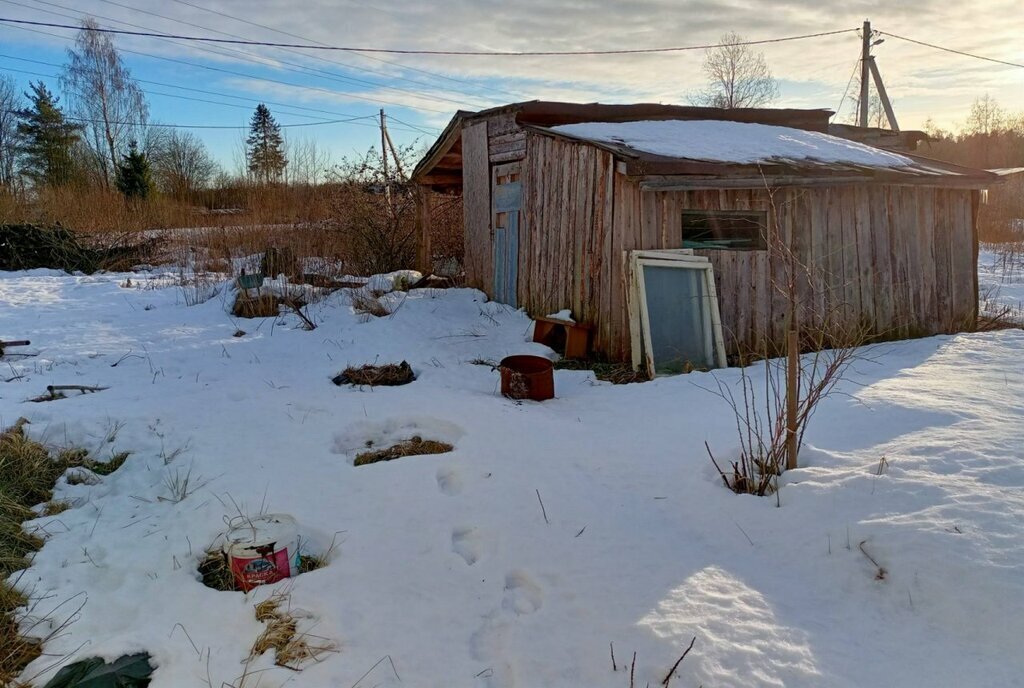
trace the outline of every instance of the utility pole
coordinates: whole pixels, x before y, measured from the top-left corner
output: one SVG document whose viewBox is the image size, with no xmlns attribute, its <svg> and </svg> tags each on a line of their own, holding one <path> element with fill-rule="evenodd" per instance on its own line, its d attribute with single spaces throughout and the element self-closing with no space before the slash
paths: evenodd
<svg viewBox="0 0 1024 688">
<path fill-rule="evenodd" d="M 384 188 L 386 201 L 390 210 L 393 214 L 394 210 L 391 201 L 391 196 L 390 179 L 388 169 L 388 150 L 387 145 L 388 137 L 386 127 L 386 114 L 382 107 L 379 112 L 380 119 L 381 141 L 382 172 L 384 180 Z"/>
<path fill-rule="evenodd" d="M 894 132 L 899 132 L 899 128 L 891 102 L 888 96 L 878 67 L 874 57 L 870 54 L 871 48 L 883 42 L 885 39 L 872 40 L 873 36 L 870 21 L 865 19 L 862 31 L 861 79 L 859 100 L 858 125 L 867 129 L 869 121 L 870 99 L 869 93 L 871 80 L 873 80 L 890 127 Z"/>
<path fill-rule="evenodd" d="M 863 24 L 862 33 L 862 48 L 859 107 L 859 126 L 863 128 L 868 128 L 869 104 L 869 86 L 870 82 L 869 65 L 871 58 L 870 54 L 871 44 L 871 25 L 869 20 L 865 20 Z"/>
</svg>

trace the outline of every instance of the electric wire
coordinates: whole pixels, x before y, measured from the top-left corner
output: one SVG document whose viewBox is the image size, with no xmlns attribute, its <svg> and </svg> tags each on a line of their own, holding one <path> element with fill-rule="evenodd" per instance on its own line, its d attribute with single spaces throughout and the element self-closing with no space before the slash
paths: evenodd
<svg viewBox="0 0 1024 688">
<path fill-rule="evenodd" d="M 536 56 L 587 56 L 668 53 L 711 49 L 740 45 L 745 46 L 771 44 L 855 32 L 859 29 L 851 28 L 761 40 L 674 47 L 565 51 L 489 51 L 402 49 L 316 45 L 208 37 L 147 31 L 135 31 L 100 27 L 99 32 L 112 34 L 225 44 L 343 52 L 421 55 L 523 57 Z M 80 30 L 81 26 L 0 17 L 0 22 L 44 27 Z"/>
<path fill-rule="evenodd" d="M 980 55 L 914 39 L 884 31 L 878 31 L 878 35 L 883 35 L 900 40 L 946 52 L 959 55 L 1003 65 L 1020 68 L 1024 68 L 1024 63 L 1018 63 Z"/>
</svg>

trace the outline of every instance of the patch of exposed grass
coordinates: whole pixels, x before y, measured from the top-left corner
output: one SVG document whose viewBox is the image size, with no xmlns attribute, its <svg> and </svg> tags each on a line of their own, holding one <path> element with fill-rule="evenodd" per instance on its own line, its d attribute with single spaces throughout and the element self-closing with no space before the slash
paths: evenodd
<svg viewBox="0 0 1024 688">
<path fill-rule="evenodd" d="M 402 441 L 384 449 L 362 452 L 355 457 L 354 466 L 360 466 L 383 461 L 388 461 L 408 456 L 446 453 L 452 451 L 454 445 L 434 440 L 425 440 L 417 435 L 407 440 Z"/>
<path fill-rule="evenodd" d="M 207 551 L 198 568 L 203 584 L 210 588 L 221 591 L 232 591 L 236 590 L 234 578 L 229 569 L 226 557 L 222 551 L 216 549 L 212 549 Z"/>
<path fill-rule="evenodd" d="M 17 582 L 8 582 L 10 575 L 29 566 L 30 556 L 43 546 L 43 540 L 35 533 L 26 531 L 21 524 L 38 516 L 31 507 L 46 501 L 42 515 L 53 515 L 71 507 L 68 502 L 52 501 L 52 487 L 68 468 L 79 467 L 91 469 L 102 465 L 108 474 L 124 463 L 124 458 L 114 457 L 106 464 L 99 464 L 89 459 L 87 451 L 78 449 L 61 451 L 54 456 L 46 446 L 28 437 L 24 430 L 27 420 L 20 420 L 0 434 L 0 686 L 16 685 L 15 679 L 29 663 L 41 655 L 43 641 L 19 635 L 21 619 L 28 614 L 26 607 L 31 601 L 17 587 Z"/>
<path fill-rule="evenodd" d="M 593 372 L 598 380 L 610 382 L 614 384 L 625 384 L 650 381 L 644 370 L 633 370 L 631 364 L 620 362 L 612 362 L 597 360 L 571 359 L 562 359 L 553 363 L 553 367 L 558 370 L 588 370 Z"/>
<path fill-rule="evenodd" d="M 369 364 L 358 367 L 348 367 L 340 374 L 331 380 L 337 385 L 350 384 L 358 386 L 395 386 L 407 384 L 415 380 L 415 375 L 411 367 L 405 360 L 398 364 L 369 365 Z"/>
<path fill-rule="evenodd" d="M 54 516 L 62 513 L 70 509 L 74 506 L 71 502 L 64 500 L 51 500 L 46 503 L 42 511 L 42 516 Z"/>
<path fill-rule="evenodd" d="M 237 317 L 252 318 L 275 317 L 279 314 L 280 300 L 272 294 L 265 294 L 253 297 L 248 295 L 244 292 L 239 292 L 232 307 L 232 314 Z"/>
<path fill-rule="evenodd" d="M 303 574 L 326 567 L 328 563 L 328 554 L 322 555 L 301 555 L 298 573 Z"/>
<path fill-rule="evenodd" d="M 84 465 L 94 473 L 101 476 L 106 476 L 111 474 L 123 465 L 131 453 L 127 450 L 114 455 L 108 460 L 104 462 L 89 460 L 84 461 Z"/>
<path fill-rule="evenodd" d="M 377 317 L 382 317 L 392 314 L 388 306 L 373 295 L 360 290 L 352 291 L 351 298 L 351 303 L 353 310 L 357 313 Z"/>
</svg>

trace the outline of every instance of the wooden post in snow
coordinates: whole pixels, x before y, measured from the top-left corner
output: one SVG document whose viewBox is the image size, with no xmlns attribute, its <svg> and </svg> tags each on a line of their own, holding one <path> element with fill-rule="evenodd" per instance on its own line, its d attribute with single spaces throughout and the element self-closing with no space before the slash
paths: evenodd
<svg viewBox="0 0 1024 688">
<path fill-rule="evenodd" d="M 786 470 L 798 468 L 798 422 L 799 372 L 799 350 L 798 335 L 795 325 L 791 325 L 787 335 L 787 351 L 788 355 L 787 366 L 786 401 Z"/>
<path fill-rule="evenodd" d="M 415 193 L 415 214 L 417 245 L 416 269 L 425 275 L 433 273 L 431 238 L 431 200 L 429 188 L 422 185 L 417 185 Z"/>
</svg>

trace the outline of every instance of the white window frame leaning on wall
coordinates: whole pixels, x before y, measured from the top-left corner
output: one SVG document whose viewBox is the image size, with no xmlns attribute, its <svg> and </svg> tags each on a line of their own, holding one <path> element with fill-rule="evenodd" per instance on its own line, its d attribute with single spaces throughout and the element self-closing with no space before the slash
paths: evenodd
<svg viewBox="0 0 1024 688">
<path fill-rule="evenodd" d="M 625 256 L 628 268 L 627 305 L 629 314 L 633 369 L 638 369 L 643 365 L 650 377 L 656 376 L 656 364 L 651 345 L 650 321 L 643 270 L 645 266 L 674 268 L 701 271 L 705 305 L 703 309 L 705 332 L 705 352 L 707 360 L 713 360 L 719 368 L 727 366 L 717 294 L 712 265 L 707 258 L 694 255 L 691 249 L 628 251 Z"/>
</svg>

